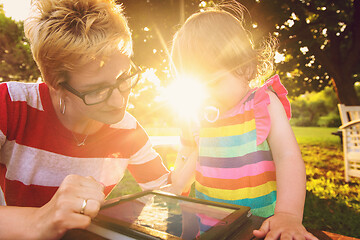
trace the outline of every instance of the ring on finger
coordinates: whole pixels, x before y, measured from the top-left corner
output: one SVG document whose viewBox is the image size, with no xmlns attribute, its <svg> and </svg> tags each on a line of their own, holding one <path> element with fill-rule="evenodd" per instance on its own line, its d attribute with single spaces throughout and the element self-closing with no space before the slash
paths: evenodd
<svg viewBox="0 0 360 240">
<path fill-rule="evenodd" d="M 82 203 L 81 210 L 80 209 L 80 214 L 84 214 L 86 206 L 87 206 L 87 201 L 85 198 Z"/>
</svg>

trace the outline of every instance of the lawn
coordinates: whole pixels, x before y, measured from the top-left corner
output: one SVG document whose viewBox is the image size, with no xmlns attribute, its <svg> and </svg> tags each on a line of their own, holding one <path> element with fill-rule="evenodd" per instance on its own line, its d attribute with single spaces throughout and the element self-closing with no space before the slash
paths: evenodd
<svg viewBox="0 0 360 240">
<path fill-rule="evenodd" d="M 344 181 L 342 152 L 342 148 L 339 137 L 331 134 L 332 132 L 336 132 L 337 128 L 294 127 L 294 133 L 299 143 L 303 158 L 306 165 L 307 177 L 307 194 L 304 212 L 304 222 L 305 227 L 313 229 L 323 230 L 348 236 L 360 238 L 360 232 L 359 228 L 360 224 L 360 179 L 352 178 L 348 184 Z M 134 193 L 141 190 L 135 182 L 130 174 L 126 173 L 123 179 L 110 197 Z M 162 147 L 157 149 L 165 161 L 166 165 L 171 166 L 176 156 L 176 150 Z M 175 135 L 179 133 L 178 129 L 147 129 L 149 135 L 156 136 L 168 136 Z"/>
</svg>

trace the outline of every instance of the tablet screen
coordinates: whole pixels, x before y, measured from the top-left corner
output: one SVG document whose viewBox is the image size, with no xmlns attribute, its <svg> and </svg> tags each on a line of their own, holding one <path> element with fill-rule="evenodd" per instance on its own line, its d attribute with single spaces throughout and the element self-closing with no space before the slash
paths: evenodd
<svg viewBox="0 0 360 240">
<path fill-rule="evenodd" d="M 99 214 L 120 222 L 126 223 L 131 227 L 137 226 L 136 230 L 147 229 L 155 230 L 155 232 L 164 233 L 181 238 L 186 240 L 197 239 L 216 227 L 223 227 L 228 225 L 240 217 L 230 217 L 230 215 L 239 210 L 221 206 L 216 206 L 199 203 L 171 197 L 164 195 L 160 195 L 151 193 L 142 197 L 130 200 L 122 201 L 110 207 L 102 209 Z M 240 215 L 246 215 L 248 209 L 246 207 Z"/>
</svg>

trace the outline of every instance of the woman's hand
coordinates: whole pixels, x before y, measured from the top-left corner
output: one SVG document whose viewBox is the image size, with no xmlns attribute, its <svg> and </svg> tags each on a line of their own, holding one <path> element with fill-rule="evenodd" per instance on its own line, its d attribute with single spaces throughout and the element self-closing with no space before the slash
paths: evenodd
<svg viewBox="0 0 360 240">
<path fill-rule="evenodd" d="M 273 216 L 265 220 L 259 230 L 254 230 L 253 233 L 255 237 L 260 238 L 265 238 L 265 240 L 275 240 L 279 239 L 284 240 L 319 240 L 314 236 L 308 232 L 302 224 L 302 222 L 300 218 L 292 214 L 286 213 L 276 213 Z"/>
<path fill-rule="evenodd" d="M 35 224 L 33 229 L 38 236 L 37 239 L 57 239 L 63 236 L 68 229 L 78 228 L 85 229 L 90 223 L 92 218 L 96 216 L 105 197 L 104 192 L 104 186 L 90 177 L 83 177 L 76 175 L 69 175 L 64 180 L 51 200 L 41 208 L 39 208 L 35 211 L 33 216 L 29 216 L 29 220 Z"/>
</svg>

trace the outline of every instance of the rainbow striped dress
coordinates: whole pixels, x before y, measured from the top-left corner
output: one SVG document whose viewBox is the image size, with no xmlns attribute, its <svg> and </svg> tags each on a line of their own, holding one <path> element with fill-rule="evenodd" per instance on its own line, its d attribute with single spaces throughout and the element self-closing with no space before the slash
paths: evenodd
<svg viewBox="0 0 360 240">
<path fill-rule="evenodd" d="M 248 94 L 232 109 L 220 117 L 216 122 L 212 123 L 205 121 L 201 121 L 200 126 L 196 131 L 192 131 L 192 135 L 193 139 L 186 139 L 185 135 L 182 136 L 182 142 L 195 142 L 199 148 L 199 156 L 196 168 L 195 193 L 197 198 L 246 206 L 251 207 L 252 214 L 263 217 L 268 217 L 274 214 L 276 199 L 276 181 L 275 166 L 267 140 L 266 140 L 270 130 L 270 118 L 267 107 L 271 103 L 267 91 L 272 90 L 279 98 L 283 105 L 289 120 L 290 118 L 290 103 L 286 97 L 287 91 L 281 83 L 278 74 L 271 78 L 261 87 L 250 90 Z"/>
</svg>

